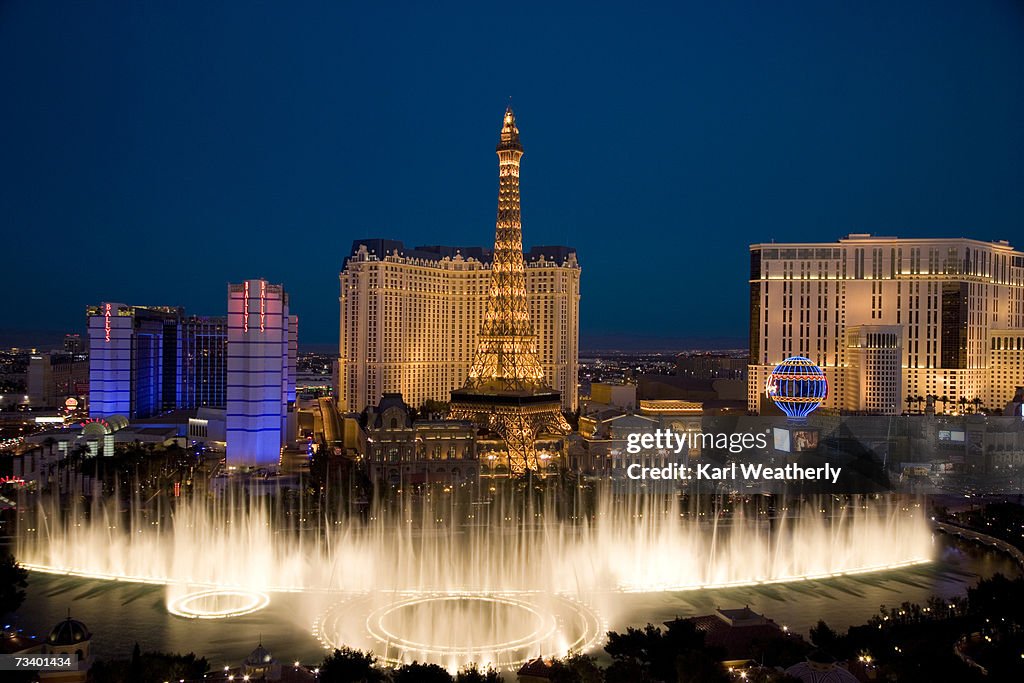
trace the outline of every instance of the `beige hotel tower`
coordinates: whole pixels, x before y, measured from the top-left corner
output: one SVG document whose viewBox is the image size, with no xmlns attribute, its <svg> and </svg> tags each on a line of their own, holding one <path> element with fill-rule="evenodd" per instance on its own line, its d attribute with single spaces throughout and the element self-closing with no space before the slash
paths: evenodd
<svg viewBox="0 0 1024 683">
<path fill-rule="evenodd" d="M 475 247 L 419 246 L 407 249 L 402 242 L 383 239 L 356 240 L 340 274 L 340 334 L 337 397 L 341 411 L 359 411 L 369 404 L 376 404 L 384 393 L 399 392 L 410 406 L 418 407 L 428 400 L 448 402 L 452 391 L 464 387 L 478 350 L 492 284 L 493 250 Z M 559 393 L 562 409 L 572 411 L 578 404 L 578 372 L 580 268 L 574 249 L 563 246 L 539 246 L 523 253 L 527 313 L 534 332 L 536 357 L 543 375 L 541 383 Z"/>
<path fill-rule="evenodd" d="M 823 368 L 830 384 L 825 408 L 875 414 L 897 414 L 908 409 L 907 398 L 933 396 L 936 412 L 960 412 L 977 398 L 988 407 L 1001 409 L 1013 396 L 1015 387 L 1024 384 L 1024 254 L 1004 242 L 987 242 L 970 239 L 909 239 L 852 234 L 834 243 L 755 244 L 750 246 L 750 350 L 748 409 L 760 411 L 765 382 L 774 365 L 791 356 L 806 356 Z M 922 405 L 915 402 L 909 407 L 916 412 Z"/>
</svg>

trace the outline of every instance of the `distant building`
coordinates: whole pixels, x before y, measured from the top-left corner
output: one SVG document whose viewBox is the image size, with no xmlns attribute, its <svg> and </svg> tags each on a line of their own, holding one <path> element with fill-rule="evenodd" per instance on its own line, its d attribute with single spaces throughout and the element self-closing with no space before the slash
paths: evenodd
<svg viewBox="0 0 1024 683">
<path fill-rule="evenodd" d="M 746 382 L 741 379 L 718 378 L 714 379 L 701 379 L 693 377 L 673 375 L 644 374 L 639 377 L 637 393 L 639 401 L 668 401 L 675 400 L 698 403 L 702 406 L 703 412 L 708 415 L 723 414 L 741 414 L 746 412 Z"/>
<path fill-rule="evenodd" d="M 75 354 L 83 353 L 87 350 L 85 341 L 80 334 L 76 333 L 72 334 L 66 334 L 63 341 L 63 352 Z"/>
<path fill-rule="evenodd" d="M 835 657 L 821 650 L 813 650 L 807 654 L 805 660 L 785 669 L 785 675 L 798 679 L 802 683 L 858 683 L 861 679 L 849 671 L 844 664 L 837 661 Z"/>
<path fill-rule="evenodd" d="M 381 239 L 356 240 L 340 274 L 340 338 L 337 398 L 342 411 L 357 412 L 379 400 L 384 393 L 401 393 L 412 406 L 419 407 L 427 400 L 448 402 L 451 390 L 464 386 L 477 350 L 491 279 L 492 250 L 476 247 L 419 246 L 407 249 L 401 241 Z M 529 315 L 537 340 L 537 354 L 548 385 L 560 393 L 565 411 L 577 408 L 580 272 L 575 250 L 565 246 L 540 246 L 524 253 Z"/>
<path fill-rule="evenodd" d="M 206 407 L 223 409 L 226 403 L 227 363 L 227 323 L 224 317 L 186 316 L 182 307 L 147 307 L 113 303 L 87 307 L 90 349 L 89 358 L 89 382 L 90 416 L 98 418 L 123 415 L 131 419 L 146 418 L 176 409 Z"/>
<path fill-rule="evenodd" d="M 271 284 L 260 278 L 228 286 L 227 399 L 227 463 L 229 467 L 278 467 L 283 446 L 294 439 L 295 415 L 294 350 L 297 346 L 297 317 L 289 314 L 288 297 L 282 285 Z"/>
<path fill-rule="evenodd" d="M 384 395 L 376 406 L 367 407 L 360 416 L 360 450 L 365 458 L 371 478 L 392 484 L 411 483 L 476 481 L 480 475 L 480 466 L 476 446 L 476 428 L 469 422 L 445 420 L 414 420 L 412 410 L 405 402 L 401 394 L 388 393 Z"/>
<path fill-rule="evenodd" d="M 183 320 L 181 326 L 180 379 L 181 393 L 178 403 L 179 408 L 224 408 L 227 403 L 227 321 L 225 316 L 190 316 Z"/>
<path fill-rule="evenodd" d="M 586 412 L 614 407 L 626 410 L 634 410 L 637 406 L 637 386 L 633 384 L 614 384 L 602 382 L 591 383 L 590 398 L 584 410 Z"/>
<path fill-rule="evenodd" d="M 726 353 L 706 353 L 687 352 L 679 354 L 676 358 L 676 375 L 698 379 L 746 379 L 748 359 L 745 355 L 739 356 Z"/>
<path fill-rule="evenodd" d="M 969 415 L 947 424 L 941 425 L 937 434 L 942 456 L 961 456 L 949 458 L 955 463 L 962 462 L 967 471 L 976 474 L 995 474 L 1002 473 L 1009 477 L 1015 472 L 1024 471 L 1024 423 L 1011 417 L 988 417 Z"/>
<path fill-rule="evenodd" d="M 54 483 L 60 492 L 86 489 L 81 472 L 76 473 L 76 479 L 70 479 L 70 468 L 60 466 L 60 462 L 71 455 L 80 455 L 84 457 L 113 456 L 116 434 L 128 427 L 128 420 L 122 416 L 113 416 L 109 418 L 90 418 L 76 426 L 35 433 L 24 438 L 32 447 L 12 457 L 12 474 L 28 484 L 42 485 Z"/>
<path fill-rule="evenodd" d="M 260 642 L 257 646 L 243 662 L 242 669 L 243 680 L 264 681 L 280 681 L 282 677 L 282 666 Z"/>
<path fill-rule="evenodd" d="M 287 683 L 313 683 L 320 679 L 318 670 L 297 662 L 291 663 L 281 663 L 261 643 L 248 655 L 239 667 L 227 667 L 209 673 L 205 676 L 205 680 L 218 681 L 250 681 L 254 683 L 264 682 Z"/>
<path fill-rule="evenodd" d="M 649 467 L 664 467 L 670 464 L 684 461 L 690 457 L 699 457 L 701 453 L 699 442 L 679 454 L 667 449 L 657 450 L 644 449 L 639 453 L 629 454 L 627 441 L 632 434 L 652 434 L 657 430 L 670 430 L 678 434 L 701 432 L 702 408 L 700 403 L 673 400 L 659 401 L 641 401 L 640 412 L 627 411 L 616 408 L 608 408 L 579 417 L 579 447 L 570 449 L 569 468 L 579 472 L 595 476 L 624 477 L 629 466 L 633 464 Z"/>
<path fill-rule="evenodd" d="M 192 443 L 205 444 L 214 449 L 223 450 L 225 439 L 225 418 L 223 409 L 200 408 L 171 411 L 154 417 L 128 421 L 122 414 L 103 418 L 91 418 L 56 429 L 26 435 L 25 442 L 31 447 L 12 457 L 13 474 L 29 483 L 44 483 L 50 475 L 61 470 L 66 474 L 67 468 L 59 468 L 57 463 L 69 455 L 80 453 L 87 457 L 114 456 L 115 448 L 139 444 L 165 446 L 172 442 L 182 446 Z M 88 490 L 88 486 L 81 486 L 79 490 Z"/>
<path fill-rule="evenodd" d="M 752 660 L 759 659 L 762 653 L 769 651 L 781 641 L 788 641 L 803 644 L 802 639 L 763 615 L 755 612 L 748 607 L 736 609 L 717 609 L 714 614 L 688 618 L 684 620 L 692 623 L 698 632 L 703 633 L 705 645 L 723 650 L 725 654 L 724 665 L 731 667 L 741 666 Z"/>
<path fill-rule="evenodd" d="M 78 399 L 89 394 L 89 360 L 83 353 L 55 352 L 31 355 L 27 375 L 27 385 L 30 404 L 34 407 L 63 407 L 68 398 Z"/>
<path fill-rule="evenodd" d="M 1013 398 L 1004 406 L 1003 415 L 1021 418 L 1024 417 L 1024 386 L 1016 386 L 1014 392 Z"/>
<path fill-rule="evenodd" d="M 990 392 L 986 404 L 991 408 L 997 408 L 1014 399 L 1017 390 L 1024 382 L 1024 330 L 994 329 L 989 331 L 989 362 L 991 371 Z"/>
<path fill-rule="evenodd" d="M 524 663 L 516 672 L 517 678 L 516 683 L 550 683 L 555 677 L 557 673 L 553 665 L 553 661 L 537 658 Z"/>
<path fill-rule="evenodd" d="M 70 617 L 55 625 L 45 639 L 41 640 L 25 637 L 16 631 L 5 629 L 0 635 L 0 653 L 7 655 L 16 655 L 36 657 L 51 655 L 71 655 L 75 661 L 72 669 L 47 670 L 36 672 L 34 680 L 47 683 L 84 683 L 92 679 L 90 671 L 94 662 L 94 657 L 91 651 L 91 632 L 83 623 Z"/>
<path fill-rule="evenodd" d="M 847 328 L 846 348 L 847 352 L 847 367 L 844 385 L 845 391 L 842 406 L 848 412 L 865 412 L 878 415 L 897 415 L 903 412 L 904 400 L 902 378 L 902 327 L 893 325 L 855 325 Z"/>
<path fill-rule="evenodd" d="M 179 324 L 183 314 L 182 308 L 129 306 L 124 304 L 107 302 L 96 306 L 88 306 L 90 417 L 123 415 L 131 419 L 149 417 L 177 406 L 179 386 L 177 357 Z"/>
<path fill-rule="evenodd" d="M 635 461 L 650 466 L 663 466 L 680 459 L 666 451 L 660 453 L 645 451 L 635 455 L 626 453 L 627 439 L 630 434 L 652 434 L 661 427 L 658 419 L 638 415 L 616 408 L 608 408 L 579 417 L 579 448 L 570 448 L 569 468 L 580 473 L 598 476 L 625 476 L 626 468 Z"/>
<path fill-rule="evenodd" d="M 1003 405 L 1012 395 L 1012 388 L 1024 381 L 1020 339 L 1024 337 L 1024 254 L 1004 242 L 986 242 L 970 239 L 909 239 L 852 234 L 834 243 L 754 244 L 750 246 L 750 339 L 748 409 L 758 412 L 767 377 L 775 365 L 792 356 L 805 356 L 824 369 L 830 386 L 824 409 L 892 413 L 891 351 L 898 351 L 900 401 L 919 396 L 949 397 L 941 406 L 947 412 L 964 412 L 963 403 L 977 398 L 990 407 Z M 862 328 L 855 342 L 867 334 L 897 334 L 896 346 L 866 353 L 863 345 L 850 346 L 850 328 Z"/>
</svg>

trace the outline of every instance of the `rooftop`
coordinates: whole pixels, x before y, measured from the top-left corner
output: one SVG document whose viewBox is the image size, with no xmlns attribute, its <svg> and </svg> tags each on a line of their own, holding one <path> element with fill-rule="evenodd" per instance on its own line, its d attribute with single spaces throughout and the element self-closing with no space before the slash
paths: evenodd
<svg viewBox="0 0 1024 683">
<path fill-rule="evenodd" d="M 380 260 L 397 252 L 400 256 L 411 259 L 440 262 L 445 259 L 454 259 L 458 254 L 464 259 L 474 259 L 482 263 L 490 263 L 493 259 L 493 249 L 477 246 L 423 245 L 407 248 L 402 241 L 383 238 L 367 238 L 353 241 L 351 251 L 345 262 L 358 255 L 360 246 L 364 245 L 370 254 L 376 258 L 370 260 Z M 568 259 L 569 255 L 577 253 L 575 248 L 561 245 L 534 246 L 524 252 L 524 258 L 527 263 L 539 260 L 542 256 L 546 259 L 561 263 Z"/>
<path fill-rule="evenodd" d="M 726 655 L 725 661 L 739 661 L 751 658 L 752 654 L 758 648 L 763 649 L 772 641 L 787 638 L 802 640 L 763 615 L 745 607 L 737 609 L 719 609 L 713 614 L 687 618 L 697 630 L 704 633 L 706 646 L 722 648 Z"/>
<path fill-rule="evenodd" d="M 1017 251 L 1007 240 L 1003 239 L 988 241 L 965 237 L 904 238 L 888 235 L 874 235 L 870 233 L 851 233 L 834 241 L 796 242 L 763 242 L 749 245 L 750 250 L 766 248 L 787 247 L 832 247 L 843 244 L 860 243 L 873 243 L 896 242 L 908 244 L 975 244 L 1007 251 Z"/>
</svg>

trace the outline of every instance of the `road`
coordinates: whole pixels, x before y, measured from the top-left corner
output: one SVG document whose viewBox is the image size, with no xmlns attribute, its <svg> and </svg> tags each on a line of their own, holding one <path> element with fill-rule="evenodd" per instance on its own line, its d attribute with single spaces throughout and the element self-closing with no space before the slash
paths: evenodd
<svg viewBox="0 0 1024 683">
<path fill-rule="evenodd" d="M 322 421 L 324 438 L 327 443 L 332 445 L 343 441 L 343 433 L 338 413 L 335 407 L 333 399 L 328 397 L 321 397 L 318 400 Z"/>
<path fill-rule="evenodd" d="M 935 521 L 935 526 L 938 530 L 972 541 L 985 544 L 1004 552 L 1017 562 L 1020 567 L 1024 570 L 1024 552 L 1015 546 L 1003 540 L 974 530 L 969 528 L 947 523 Z"/>
</svg>

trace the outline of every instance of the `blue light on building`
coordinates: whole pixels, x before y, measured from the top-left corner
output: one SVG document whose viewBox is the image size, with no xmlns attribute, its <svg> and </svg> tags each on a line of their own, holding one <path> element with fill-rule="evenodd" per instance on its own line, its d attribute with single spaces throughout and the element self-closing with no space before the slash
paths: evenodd
<svg viewBox="0 0 1024 683">
<path fill-rule="evenodd" d="M 226 354 L 227 338 L 226 319 L 222 317 L 185 317 L 182 307 L 155 306 L 143 307 L 109 302 L 87 308 L 89 336 L 89 416 L 100 418 L 122 415 L 130 419 L 145 419 L 180 408 L 224 408 L 226 401 Z"/>
<path fill-rule="evenodd" d="M 290 427 L 289 418 L 294 409 L 294 375 L 290 371 L 290 350 L 297 349 L 297 317 L 289 316 L 287 295 L 283 287 L 260 279 L 252 279 L 239 284 L 230 284 L 228 290 L 227 399 L 226 422 L 227 446 L 226 461 L 229 467 L 254 467 L 275 468 L 279 465 L 282 447 L 289 441 Z"/>
<path fill-rule="evenodd" d="M 178 328 L 183 312 L 179 307 L 143 307 L 107 302 L 87 309 L 90 356 L 90 416 L 99 418 L 120 415 L 133 419 L 147 418 L 176 407 L 178 369 L 176 359 Z"/>
</svg>

